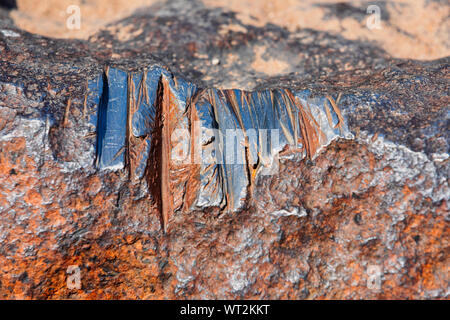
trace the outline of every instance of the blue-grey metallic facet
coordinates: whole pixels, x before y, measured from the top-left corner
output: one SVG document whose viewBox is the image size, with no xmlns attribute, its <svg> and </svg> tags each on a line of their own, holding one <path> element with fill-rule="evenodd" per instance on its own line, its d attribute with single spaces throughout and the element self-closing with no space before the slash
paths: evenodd
<svg viewBox="0 0 450 320">
<path fill-rule="evenodd" d="M 152 69 L 134 76 L 133 78 L 135 90 L 134 91 L 134 98 L 137 104 L 136 106 L 136 110 L 132 116 L 132 132 L 135 137 L 142 137 L 151 134 L 151 129 L 155 120 L 156 112 L 156 108 L 155 104 L 158 85 L 161 72 L 159 69 Z"/>
<path fill-rule="evenodd" d="M 227 100 L 223 91 L 215 90 L 210 90 L 210 98 L 213 104 L 215 120 L 218 125 L 218 149 L 217 156 L 221 158 L 221 168 L 224 181 L 223 188 L 226 195 L 227 203 L 227 207 L 233 211 L 240 209 L 244 204 L 245 199 L 247 195 L 247 188 L 249 184 L 247 173 L 247 164 L 245 154 L 245 150 L 243 145 L 245 142 L 243 134 L 242 122 L 239 115 L 239 111 L 237 104 L 233 107 Z"/>
<path fill-rule="evenodd" d="M 93 107 L 95 111 L 89 115 L 89 123 L 97 127 L 98 123 L 99 103 L 100 105 L 102 95 L 104 82 L 103 75 L 101 74 L 96 78 L 88 82 L 88 90 L 86 104 Z"/>
<path fill-rule="evenodd" d="M 124 167 L 125 161 L 126 128 L 127 116 L 127 97 L 128 91 L 127 84 L 128 76 L 126 72 L 112 68 L 111 67 L 105 76 L 107 81 L 106 87 L 104 84 L 101 100 L 99 105 L 98 120 L 98 129 L 97 164 L 100 169 L 120 169 Z"/>
<path fill-rule="evenodd" d="M 309 90 L 293 92 L 287 89 L 264 90 L 252 92 L 237 90 L 200 89 L 195 85 L 174 76 L 166 70 L 156 66 L 139 73 L 130 74 L 111 68 L 102 81 L 98 79 L 89 84 L 91 93 L 101 94 L 99 101 L 97 162 L 100 169 L 123 169 L 127 153 L 135 161 L 132 174 L 139 180 L 144 177 L 152 148 L 153 139 L 169 139 L 169 150 L 155 149 L 159 153 L 169 152 L 165 162 L 164 182 L 175 193 L 168 197 L 173 203 L 169 206 L 173 210 L 179 210 L 188 180 L 183 174 L 198 175 L 199 186 L 196 191 L 196 200 L 193 204 L 194 208 L 225 207 L 231 211 L 238 211 L 244 207 L 251 185 L 259 174 L 273 174 L 273 167 L 280 151 L 287 150 L 301 159 L 307 156 L 313 159 L 321 149 L 336 138 L 353 138 L 337 105 L 340 99 L 327 96 L 312 96 Z M 192 159 L 193 142 L 200 145 L 200 158 L 198 163 L 185 163 L 178 161 L 174 145 L 183 144 L 181 150 L 188 150 L 188 158 Z M 187 133 L 174 137 L 162 137 L 173 134 L 177 129 Z M 194 132 L 194 119 L 200 123 L 200 132 Z M 132 140 L 127 132 L 140 140 Z M 162 172 L 149 172 L 157 176 Z M 157 128 L 157 123 L 167 129 Z M 128 129 L 127 118 L 131 120 Z M 195 164 L 199 168 L 192 171 Z"/>
<path fill-rule="evenodd" d="M 223 178 L 223 171 L 222 164 L 218 163 L 217 157 L 221 158 L 219 147 L 219 141 L 216 137 L 218 126 L 218 124 L 215 120 L 214 111 L 212 105 L 206 100 L 200 100 L 195 106 L 201 128 L 201 135 L 200 142 L 201 146 L 200 185 L 195 205 L 200 208 L 205 207 L 223 207 L 226 203 L 223 187 L 224 183 Z"/>
<path fill-rule="evenodd" d="M 152 144 L 152 134 L 155 127 L 155 123 L 157 111 L 156 100 L 158 87 L 162 71 L 160 67 L 153 67 L 148 70 L 145 70 L 141 73 L 136 74 L 132 76 L 133 88 L 129 88 L 129 90 L 133 96 L 133 110 L 130 110 L 131 124 L 131 132 L 134 137 L 144 139 L 143 144 L 137 151 L 139 153 L 136 158 L 137 162 L 133 174 L 138 179 L 142 179 L 145 173 Z"/>
</svg>

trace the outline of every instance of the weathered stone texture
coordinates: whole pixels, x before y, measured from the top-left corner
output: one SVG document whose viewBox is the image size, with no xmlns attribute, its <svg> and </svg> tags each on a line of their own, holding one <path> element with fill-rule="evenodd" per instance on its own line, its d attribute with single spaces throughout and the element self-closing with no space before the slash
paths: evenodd
<svg viewBox="0 0 450 320">
<path fill-rule="evenodd" d="M 176 1 L 169 5 L 159 5 L 134 15 L 98 32 L 88 40 L 57 40 L 34 35 L 18 29 L 4 10 L 0 9 L 0 295 L 4 299 L 100 299 L 253 298 L 274 299 L 449 298 L 449 127 L 450 57 L 426 62 L 394 59 L 374 44 L 309 29 L 294 31 L 275 25 L 256 26 L 244 23 L 233 13 L 220 8 L 211 9 L 194 1 L 184 4 Z M 155 182 L 148 179 L 130 179 L 127 163 L 123 169 L 101 171 L 96 163 L 99 92 L 91 84 L 102 75 L 105 66 L 136 73 L 156 65 L 200 88 L 262 90 L 270 89 L 309 90 L 313 97 L 340 96 L 339 108 L 354 139 L 335 139 L 314 157 L 281 157 L 278 175 L 256 177 L 243 210 L 236 212 L 213 208 L 174 211 L 162 225 L 160 204 L 150 189 Z M 287 73 L 263 74 L 252 62 L 282 60 L 289 66 Z M 82 287 L 78 290 L 67 288 L 67 268 L 72 265 L 80 266 Z M 217 31 L 232 25 L 240 25 L 244 30 L 232 28 L 225 35 Z M 122 27 L 135 37 L 120 37 L 118 31 Z"/>
</svg>

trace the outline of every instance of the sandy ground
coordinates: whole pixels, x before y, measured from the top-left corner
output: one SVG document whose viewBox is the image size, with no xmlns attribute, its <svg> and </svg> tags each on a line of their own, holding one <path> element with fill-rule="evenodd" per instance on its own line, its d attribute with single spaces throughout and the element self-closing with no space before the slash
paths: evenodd
<svg viewBox="0 0 450 320">
<path fill-rule="evenodd" d="M 127 17 L 140 8 L 149 6 L 158 1 L 154 0 L 52 0 L 17 0 L 17 4 L 18 10 L 14 10 L 11 15 L 17 25 L 21 28 L 30 32 L 39 34 L 50 37 L 63 38 L 73 38 L 86 39 L 107 24 L 121 19 Z M 68 12 L 68 8 L 74 5 L 80 8 L 81 23 L 79 29 L 69 29 L 66 24 L 67 20 L 75 12 Z"/>
<path fill-rule="evenodd" d="M 355 15 L 348 14 L 348 10 L 344 12 L 331 14 L 328 5 L 344 2 L 341 0 L 202 0 L 205 5 L 211 7 L 220 7 L 226 10 L 237 12 L 237 16 L 246 24 L 262 26 L 269 22 L 282 26 L 293 32 L 302 28 L 310 28 L 340 34 L 349 39 L 356 39 L 374 41 L 394 57 L 430 60 L 450 55 L 450 5 L 444 1 L 422 0 L 393 0 L 381 2 L 380 8 L 382 17 L 379 29 L 368 29 L 367 22 L 375 21 L 369 13 L 362 19 Z M 49 37 L 86 39 L 107 24 L 126 17 L 140 8 L 150 6 L 158 0 L 88 0 L 17 0 L 18 10 L 14 10 L 11 14 L 16 24 L 23 29 Z M 71 15 L 66 10 L 71 5 L 78 5 L 81 10 L 81 29 L 71 31 L 66 25 L 67 18 Z M 366 11 L 371 2 L 350 0 L 345 2 L 360 10 Z"/>
</svg>

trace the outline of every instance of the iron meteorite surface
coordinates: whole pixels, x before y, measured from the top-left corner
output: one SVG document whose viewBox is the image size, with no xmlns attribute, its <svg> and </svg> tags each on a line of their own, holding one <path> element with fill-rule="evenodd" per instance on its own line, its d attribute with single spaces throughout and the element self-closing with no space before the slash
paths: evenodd
<svg viewBox="0 0 450 320">
<path fill-rule="evenodd" d="M 194 11 L 151 10 L 122 21 L 123 26 L 130 25 L 144 29 L 143 35 L 121 42 L 109 31 L 101 31 L 89 41 L 47 39 L 20 31 L 7 19 L 1 20 L 0 41 L 0 147 L 0 265 L 1 297 L 8 298 L 380 298 L 447 298 L 447 283 L 449 171 L 448 150 L 449 58 L 425 62 L 392 59 L 376 46 L 312 30 L 293 32 L 274 26 L 259 27 L 247 26 L 247 32 L 231 32 L 225 38 L 217 32 L 217 25 L 243 24 L 231 13 L 199 7 Z M 298 110 L 300 105 L 320 108 L 327 146 L 313 157 L 300 148 L 282 158 L 276 175 L 252 175 L 247 163 L 210 172 L 207 165 L 194 167 L 170 163 L 169 150 L 163 153 L 163 137 L 172 137 L 172 129 L 190 130 L 191 116 L 196 116 L 205 128 L 229 129 L 234 127 L 260 129 L 246 124 L 265 118 L 280 130 L 280 142 L 289 141 L 279 123 L 283 123 L 291 136 L 304 137 L 298 118 L 268 115 L 267 108 L 281 108 L 273 99 Z M 303 51 L 303 63 L 292 65 L 293 73 L 271 77 L 253 70 L 252 62 L 260 45 L 266 46 L 266 55 L 287 60 Z M 66 287 L 66 270 L 71 264 L 81 268 L 82 286 L 78 291 Z M 337 102 L 345 126 L 343 135 L 337 126 L 339 117 L 326 96 Z M 368 286 L 373 270 L 379 270 L 380 288 Z M 202 54 L 220 57 L 220 65 L 207 64 Z M 259 146 L 248 146 L 247 155 L 257 158 Z M 241 90 L 227 90 L 220 85 L 234 81 Z M 235 116 L 250 103 L 257 111 Z M 111 144 L 101 142 L 111 133 L 120 137 Z M 103 118 L 112 105 L 120 116 Z M 327 103 L 331 115 L 332 131 L 325 130 L 330 124 L 323 101 Z M 105 88 L 115 88 L 102 105 Z M 346 137 L 347 129 L 354 139 L 331 139 L 334 135 Z M 230 173 L 241 180 L 225 182 Z M 231 191 L 237 201 L 228 208 Z M 204 183 L 216 177 L 219 181 L 214 185 Z M 205 136 L 204 147 L 213 146 Z M 191 100 L 196 92 L 195 111 Z M 232 63 L 235 54 L 243 58 Z M 206 188 L 216 186 L 216 194 Z M 105 66 L 111 66 L 105 78 Z M 164 126 L 167 119 L 174 126 Z M 220 179 L 212 172 L 222 172 Z"/>
</svg>

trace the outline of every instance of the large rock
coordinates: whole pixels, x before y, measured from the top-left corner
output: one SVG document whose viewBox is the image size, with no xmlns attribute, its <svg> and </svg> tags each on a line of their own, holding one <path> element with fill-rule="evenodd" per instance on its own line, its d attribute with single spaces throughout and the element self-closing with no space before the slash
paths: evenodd
<svg viewBox="0 0 450 320">
<path fill-rule="evenodd" d="M 57 40 L 26 33 L 15 26 L 6 11 L 0 11 L 0 144 L 0 298 L 56 299 L 61 298 L 131 298 L 152 299 L 175 298 L 257 298 L 292 299 L 339 298 L 448 298 L 449 103 L 449 57 L 426 62 L 395 59 L 374 44 L 312 29 L 290 30 L 274 25 L 256 26 L 242 22 L 234 13 L 194 1 L 157 5 L 103 29 L 87 40 Z M 248 117 L 272 119 L 278 128 L 285 126 L 283 150 L 270 149 L 267 156 L 279 162 L 276 172 L 265 176 L 247 157 L 263 154 L 248 147 L 243 165 L 218 169 L 225 178 L 216 180 L 199 163 L 175 166 L 170 156 L 175 144 L 167 137 L 180 127 L 195 135 L 190 120 L 196 116 L 206 124 L 229 130 L 233 126 L 249 129 L 249 122 L 235 113 L 246 106 L 254 108 Z M 66 283 L 73 275 L 74 266 L 80 270 L 81 288 L 74 288 Z M 287 110 L 298 116 L 268 116 L 270 108 Z M 219 188 L 207 189 L 213 179 Z M 300 140 L 291 142 L 289 134 Z M 141 91 L 139 83 L 146 79 Z"/>
</svg>

